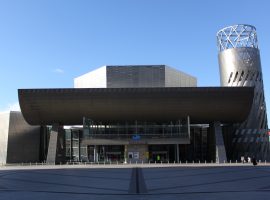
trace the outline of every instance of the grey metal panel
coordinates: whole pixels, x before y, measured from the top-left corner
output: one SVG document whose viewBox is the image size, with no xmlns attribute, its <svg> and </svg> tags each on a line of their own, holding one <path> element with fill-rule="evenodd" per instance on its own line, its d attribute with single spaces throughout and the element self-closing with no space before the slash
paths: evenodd
<svg viewBox="0 0 270 200">
<path fill-rule="evenodd" d="M 260 58 L 259 50 L 256 48 L 252 48 L 249 47 L 245 48 L 234 48 L 225 50 L 219 53 L 219 60 L 221 83 L 222 86 L 250 86 L 254 87 L 254 99 L 250 114 L 245 125 L 241 128 L 246 128 L 267 129 L 267 124 L 263 122 L 266 120 L 266 106 L 264 98 L 264 93 L 262 76 Z"/>
<path fill-rule="evenodd" d="M 10 113 L 8 112 L 3 112 L 5 113 L 0 113 L 0 163 L 6 164 L 7 150 L 8 137 L 9 127 Z"/>
<path fill-rule="evenodd" d="M 107 86 L 106 74 L 107 68 L 108 67 L 104 66 L 97 69 L 82 75 L 78 77 L 74 78 L 74 88 L 106 88 Z"/>
<path fill-rule="evenodd" d="M 171 88 L 120 88 L 66 89 L 22 89 L 18 90 L 21 109 L 24 116 L 28 123 L 35 125 L 41 124 L 45 125 L 57 123 L 65 125 L 71 125 L 82 124 L 83 117 L 89 118 L 95 121 L 124 121 L 128 120 L 163 121 L 177 120 L 190 115 L 192 122 L 199 122 L 199 123 L 216 121 L 227 122 L 239 122 L 245 120 L 250 110 L 253 98 L 253 88 L 247 87 L 227 87 L 223 88 L 219 87 L 193 87 L 179 88 L 173 87 Z"/>
<path fill-rule="evenodd" d="M 185 73 L 175 69 L 168 66 L 165 66 L 165 87 L 196 87 L 197 85 L 197 80 L 196 78 Z"/>
<path fill-rule="evenodd" d="M 21 112 L 10 111 L 10 120 L 9 129 L 8 142 L 7 159 L 7 163 L 11 163 L 32 162 L 39 162 L 39 155 L 40 133 L 40 127 L 38 126 L 30 126 L 24 119 L 21 113 Z"/>
<path fill-rule="evenodd" d="M 141 66 L 135 65 L 137 66 L 107 66 L 107 88 L 129 88 L 136 87 L 134 88 L 145 87 L 164 87 L 165 85 L 165 66 L 163 65 L 151 65 Z"/>
</svg>

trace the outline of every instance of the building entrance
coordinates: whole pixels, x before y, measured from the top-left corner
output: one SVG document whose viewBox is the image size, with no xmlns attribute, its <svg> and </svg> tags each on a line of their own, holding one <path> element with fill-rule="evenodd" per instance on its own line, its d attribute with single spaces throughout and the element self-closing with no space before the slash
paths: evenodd
<svg viewBox="0 0 270 200">
<path fill-rule="evenodd" d="M 154 162 L 159 163 L 164 162 L 168 162 L 169 158 L 168 151 L 153 151 L 152 153 L 151 160 Z"/>
<path fill-rule="evenodd" d="M 87 147 L 87 151 L 88 155 L 87 155 L 89 163 L 90 162 L 123 162 L 124 160 L 124 145 L 89 145 Z"/>
<path fill-rule="evenodd" d="M 170 162 L 173 158 L 174 160 L 174 151 L 170 150 L 172 149 L 169 147 L 173 145 L 149 145 L 148 150 L 149 148 L 149 161 L 153 163 Z"/>
</svg>

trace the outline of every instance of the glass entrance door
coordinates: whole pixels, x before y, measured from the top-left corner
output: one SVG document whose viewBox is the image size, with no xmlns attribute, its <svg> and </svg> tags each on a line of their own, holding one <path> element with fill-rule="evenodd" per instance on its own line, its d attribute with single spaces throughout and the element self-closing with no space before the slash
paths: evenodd
<svg viewBox="0 0 270 200">
<path fill-rule="evenodd" d="M 168 151 L 154 151 L 154 153 L 153 151 L 150 159 L 151 160 L 154 162 L 159 163 L 164 162 L 168 162 L 169 158 L 168 157 Z"/>
</svg>

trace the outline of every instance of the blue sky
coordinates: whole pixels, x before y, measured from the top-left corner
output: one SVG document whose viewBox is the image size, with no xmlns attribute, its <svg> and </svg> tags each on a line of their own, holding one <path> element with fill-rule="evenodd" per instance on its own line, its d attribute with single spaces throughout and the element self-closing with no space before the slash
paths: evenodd
<svg viewBox="0 0 270 200">
<path fill-rule="evenodd" d="M 270 1 L 238 0 L 216 1 L 172 0 L 75 0 L 0 0 L 0 111 L 6 110 L 17 105 L 17 88 L 63 88 L 73 87 L 73 78 L 104 65 L 149 64 L 167 64 L 197 77 L 199 86 L 220 86 L 218 59 L 217 60 L 216 32 L 226 26 L 241 23 L 254 25 L 257 29 L 262 66 L 266 100 L 267 100 L 268 114 L 270 119 L 270 83 L 269 79 L 270 65 L 270 28 L 269 24 L 270 14 Z"/>
</svg>

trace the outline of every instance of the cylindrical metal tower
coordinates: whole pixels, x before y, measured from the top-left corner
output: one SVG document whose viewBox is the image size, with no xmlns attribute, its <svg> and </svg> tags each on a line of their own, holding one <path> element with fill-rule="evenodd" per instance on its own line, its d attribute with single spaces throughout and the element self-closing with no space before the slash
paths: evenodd
<svg viewBox="0 0 270 200">
<path fill-rule="evenodd" d="M 219 54 L 218 57 L 219 61 L 220 73 L 221 86 L 249 86 L 254 87 L 254 94 L 253 105 L 246 121 L 241 124 L 237 125 L 239 134 L 246 135 L 245 133 L 254 132 L 262 134 L 262 139 L 258 142 L 266 141 L 265 131 L 266 131 L 268 127 L 267 123 L 266 108 L 264 93 L 263 82 L 259 50 L 256 29 L 254 26 L 242 24 L 222 28 L 217 34 L 217 38 Z M 246 144 L 250 142 L 250 138 L 244 137 L 243 140 L 246 140 Z M 251 143 L 259 140 L 256 137 Z M 239 143 L 241 143 L 241 139 L 237 139 Z"/>
<path fill-rule="evenodd" d="M 262 74 L 258 44 L 256 30 L 254 26 L 241 24 L 227 27 L 220 30 L 217 34 L 218 45 L 219 53 L 219 62 L 220 70 L 221 86 L 254 86 L 254 100 L 252 109 L 246 123 L 245 124 L 245 128 L 262 129 L 267 129 L 266 107 L 265 104 L 263 84 Z"/>
</svg>

